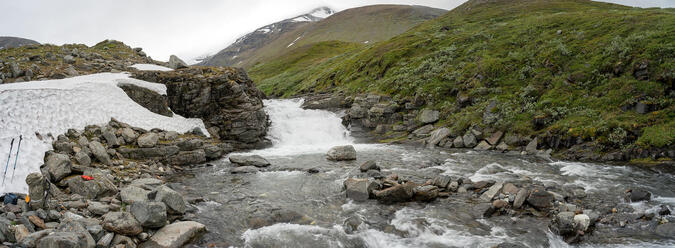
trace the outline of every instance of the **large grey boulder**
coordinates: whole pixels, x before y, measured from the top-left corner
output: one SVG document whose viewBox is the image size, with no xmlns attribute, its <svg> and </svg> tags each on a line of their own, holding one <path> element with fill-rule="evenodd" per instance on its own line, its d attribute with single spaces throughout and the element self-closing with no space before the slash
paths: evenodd
<svg viewBox="0 0 675 248">
<path fill-rule="evenodd" d="M 450 129 L 449 129 L 445 127 L 435 130 L 429 134 L 431 135 L 430 136 L 428 140 L 427 145 L 432 147 L 438 145 L 440 141 L 449 136 L 451 132 L 450 133 Z"/>
<path fill-rule="evenodd" d="M 493 185 L 486 191 L 480 196 L 480 199 L 484 201 L 490 201 L 499 193 L 503 186 L 503 183 L 499 182 L 500 183 L 496 183 Z"/>
<path fill-rule="evenodd" d="M 134 236 L 140 234 L 143 230 L 141 223 L 136 220 L 131 213 L 125 212 L 111 212 L 104 215 L 102 224 L 104 229 L 119 234 L 123 235 Z"/>
<path fill-rule="evenodd" d="M 112 161 L 104 146 L 99 142 L 97 141 L 91 141 L 93 142 L 89 142 L 89 147 L 92 153 L 97 160 L 102 163 L 106 165 L 111 166 L 112 165 Z"/>
<path fill-rule="evenodd" d="M 29 187 L 29 195 L 31 196 L 29 204 L 32 209 L 38 209 L 44 207 L 44 200 L 45 192 L 47 189 L 46 181 L 43 175 L 39 172 L 35 172 L 30 174 L 26 177 L 26 182 Z"/>
<path fill-rule="evenodd" d="M 239 166 L 245 166 L 266 167 L 270 165 L 270 163 L 266 159 L 258 155 L 230 155 L 229 160 L 230 162 L 235 164 Z"/>
<path fill-rule="evenodd" d="M 30 248 L 36 247 L 37 243 L 37 241 L 53 232 L 53 230 L 41 230 L 43 231 L 38 231 L 30 234 L 22 239 L 19 243 L 20 248 L 21 247 L 25 247 Z M 2 239 L 1 237 L 0 240 Z"/>
<path fill-rule="evenodd" d="M 71 173 L 71 163 L 69 158 L 67 155 L 58 153 L 52 153 L 47 156 L 45 165 L 51 177 L 51 181 L 57 182 L 59 181 Z"/>
<path fill-rule="evenodd" d="M 102 135 L 106 141 L 109 147 L 116 147 L 120 145 L 120 143 L 118 140 L 116 135 L 115 134 L 115 130 L 111 128 L 106 128 L 102 131 Z"/>
<path fill-rule="evenodd" d="M 172 156 L 167 159 L 167 162 L 170 164 L 179 166 L 199 164 L 207 161 L 206 154 L 203 149 L 200 149 L 192 151 L 182 151 L 177 154 Z"/>
<path fill-rule="evenodd" d="M 517 193 L 514 199 L 514 203 L 513 204 L 514 209 L 518 209 L 519 208 L 523 205 L 527 198 L 529 194 L 529 190 L 524 188 L 521 188 Z"/>
<path fill-rule="evenodd" d="M 92 213 L 96 215 L 102 216 L 109 212 L 110 212 L 110 206 L 106 204 L 99 202 L 94 201 L 90 201 L 89 200 L 87 209 Z"/>
<path fill-rule="evenodd" d="M 347 198 L 351 199 L 355 201 L 360 202 L 366 201 L 369 197 L 371 191 L 375 189 L 376 185 L 375 183 L 370 181 L 366 179 L 349 178 L 343 182 L 346 192 Z"/>
<path fill-rule="evenodd" d="M 91 163 L 91 159 L 87 153 L 83 151 L 80 151 L 76 153 L 74 157 L 78 164 L 79 164 L 86 167 L 90 165 Z"/>
<path fill-rule="evenodd" d="M 439 120 L 439 111 L 426 109 L 420 113 L 418 118 L 421 123 L 426 124 L 433 123 Z"/>
<path fill-rule="evenodd" d="M 128 143 L 132 143 L 138 136 L 138 135 L 133 129 L 126 127 L 121 129 L 121 136 L 127 144 Z"/>
<path fill-rule="evenodd" d="M 156 195 L 155 200 L 166 204 L 168 212 L 171 213 L 184 214 L 186 209 L 186 205 L 184 199 L 179 193 L 164 185 L 157 188 L 157 192 Z"/>
<path fill-rule="evenodd" d="M 463 147 L 470 148 L 472 148 L 476 146 L 477 144 L 477 140 L 475 136 L 471 132 L 467 132 L 462 138 L 463 142 Z"/>
<path fill-rule="evenodd" d="M 180 142 L 178 142 L 177 146 L 179 147 L 181 151 L 190 151 L 201 148 L 204 144 L 203 140 L 196 138 L 192 139 L 184 140 Z"/>
<path fill-rule="evenodd" d="M 138 248 L 177 248 L 181 247 L 206 229 L 205 225 L 192 221 L 184 221 L 180 222 L 176 222 L 166 226 L 157 231 L 149 240 L 141 244 Z"/>
<path fill-rule="evenodd" d="M 394 185 L 394 186 L 381 190 L 376 190 L 373 192 L 375 197 L 381 202 L 386 203 L 406 202 L 412 199 L 414 195 L 414 190 L 417 185 L 413 183 L 407 182 L 408 183 Z"/>
<path fill-rule="evenodd" d="M 132 204 L 130 208 L 131 213 L 140 223 L 143 227 L 150 228 L 159 228 L 165 225 L 167 220 L 167 216 L 166 205 L 161 202 L 157 202 L 137 201 Z"/>
<path fill-rule="evenodd" d="M 65 217 L 58 226 L 56 230 L 63 232 L 68 232 L 77 234 L 80 240 L 80 244 L 84 244 L 86 248 L 87 247 L 95 247 L 95 240 L 86 228 L 84 223 L 82 220 L 68 217 Z"/>
<path fill-rule="evenodd" d="M 114 182 L 114 179 L 109 175 L 101 172 L 97 170 L 89 170 L 87 174 L 94 178 L 91 180 L 85 180 L 79 176 L 67 178 L 67 184 L 71 192 L 82 196 L 88 199 L 97 199 L 103 197 L 109 196 L 113 196 L 117 193 L 118 189 Z"/>
<path fill-rule="evenodd" d="M 352 160 L 356 160 L 356 151 L 352 145 L 347 145 L 345 146 L 337 146 L 330 149 L 327 153 L 327 159 L 330 160 L 337 161 Z"/>
<path fill-rule="evenodd" d="M 533 140 L 528 143 L 525 149 L 525 151 L 529 154 L 537 154 L 538 140 L 536 136 Z"/>
<path fill-rule="evenodd" d="M 464 146 L 464 142 L 462 136 L 460 136 L 456 137 L 453 141 L 453 147 L 458 148 L 463 148 Z"/>
<path fill-rule="evenodd" d="M 538 188 L 531 191 L 527 199 L 527 202 L 531 205 L 538 209 L 542 209 L 551 207 L 553 203 L 554 199 L 554 195 L 542 188 Z"/>
<path fill-rule="evenodd" d="M 159 136 L 155 133 L 151 132 L 140 135 L 137 140 L 137 142 L 138 146 L 142 148 L 149 148 L 153 147 L 157 144 L 159 140 Z"/>
<path fill-rule="evenodd" d="M 168 63 L 168 67 L 173 69 L 177 69 L 186 68 L 189 66 L 186 63 L 175 55 L 171 55 L 169 60 Z"/>
</svg>

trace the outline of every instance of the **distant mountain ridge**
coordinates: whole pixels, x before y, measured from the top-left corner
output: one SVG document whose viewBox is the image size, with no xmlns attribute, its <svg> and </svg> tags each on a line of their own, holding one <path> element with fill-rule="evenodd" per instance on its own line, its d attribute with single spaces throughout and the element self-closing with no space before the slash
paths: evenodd
<svg viewBox="0 0 675 248">
<path fill-rule="evenodd" d="M 308 13 L 267 25 L 260 28 L 239 38 L 233 43 L 226 48 L 220 51 L 216 54 L 203 59 L 200 65 L 222 66 L 227 65 L 235 65 L 245 59 L 247 52 L 257 49 L 276 39 L 280 36 L 286 33 L 302 27 L 310 23 L 319 21 L 335 13 L 335 11 L 327 7 L 321 7 L 312 10 Z"/>
<path fill-rule="evenodd" d="M 200 64 L 215 66 L 234 66 L 248 68 L 286 54 L 296 48 L 306 45 L 324 41 L 335 41 L 363 43 L 367 44 L 386 40 L 407 30 L 423 22 L 438 17 L 448 11 L 444 10 L 421 6 L 403 5 L 373 5 L 349 9 L 336 13 L 326 7 L 316 9 L 310 13 L 262 27 L 242 37 L 231 45 L 205 60 Z"/>
<path fill-rule="evenodd" d="M 11 48 L 18 47 L 26 45 L 41 44 L 38 42 L 33 40 L 22 38 L 16 37 L 0 36 L 0 49 L 7 48 Z"/>
</svg>

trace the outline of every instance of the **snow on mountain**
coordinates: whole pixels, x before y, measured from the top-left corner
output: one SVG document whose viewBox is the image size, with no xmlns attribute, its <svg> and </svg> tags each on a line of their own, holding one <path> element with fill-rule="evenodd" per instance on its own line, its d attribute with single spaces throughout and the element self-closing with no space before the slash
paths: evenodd
<svg viewBox="0 0 675 248">
<path fill-rule="evenodd" d="M 27 192 L 28 187 L 24 180 L 29 173 L 37 172 L 43 163 L 44 153 L 52 148 L 52 143 L 57 135 L 65 133 L 69 128 L 82 129 L 88 125 L 104 125 L 112 118 L 131 125 L 147 129 L 158 128 L 171 131 L 186 132 L 198 127 L 206 134 L 205 126 L 200 119 L 189 119 L 176 115 L 169 117 L 153 113 L 130 99 L 118 84 L 132 84 L 147 88 L 162 94 L 166 94 L 166 85 L 131 79 L 127 73 L 101 73 L 57 80 L 35 81 L 0 85 L 0 146 L 0 176 L 6 173 L 5 184 L 0 187 L 0 193 L 11 192 Z M 14 167 L 19 135 L 24 135 L 14 172 Z M 5 171 L 12 138 L 16 138 L 9 162 L 9 168 Z M 11 174 L 15 173 L 13 180 Z"/>
<path fill-rule="evenodd" d="M 142 71 L 172 71 L 173 69 L 166 67 L 153 64 L 135 64 L 129 67 L 135 68 Z"/>
</svg>

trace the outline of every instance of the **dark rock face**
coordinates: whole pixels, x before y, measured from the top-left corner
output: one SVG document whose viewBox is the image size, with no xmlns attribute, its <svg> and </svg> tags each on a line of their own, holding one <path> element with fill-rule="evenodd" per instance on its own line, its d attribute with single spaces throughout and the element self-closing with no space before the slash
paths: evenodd
<svg viewBox="0 0 675 248">
<path fill-rule="evenodd" d="M 117 86 L 124 90 L 127 95 L 134 101 L 152 112 L 158 114 L 171 117 L 174 114 L 169 110 L 166 96 L 161 95 L 154 91 L 141 87 L 131 84 L 121 84 Z"/>
<path fill-rule="evenodd" d="M 144 71 L 134 72 L 134 77 L 143 80 L 161 83 L 167 85 L 168 103 L 172 110 L 176 113 L 188 118 L 201 118 L 209 130 L 214 130 L 221 140 L 230 140 L 235 142 L 234 147 L 239 148 L 257 148 L 265 146 L 269 143 L 265 138 L 268 127 L 268 117 L 263 108 L 262 99 L 266 97 L 261 91 L 257 89 L 243 69 L 231 68 L 196 67 L 165 72 L 151 71 Z"/>
</svg>

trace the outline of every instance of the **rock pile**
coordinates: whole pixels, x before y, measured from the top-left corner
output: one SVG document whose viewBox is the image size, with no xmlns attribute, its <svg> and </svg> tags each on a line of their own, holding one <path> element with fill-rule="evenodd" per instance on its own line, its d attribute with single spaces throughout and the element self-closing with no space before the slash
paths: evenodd
<svg viewBox="0 0 675 248">
<path fill-rule="evenodd" d="M 402 178 L 396 174 L 382 175 L 375 161 L 367 161 L 359 167 L 361 174 L 357 174 L 355 178 L 348 178 L 343 183 L 347 198 L 359 202 L 373 199 L 383 204 L 393 204 L 409 202 L 431 202 L 438 198 L 455 197 L 462 197 L 476 204 L 475 208 L 486 218 L 502 215 L 516 216 L 531 215 L 550 221 L 550 227 L 553 232 L 562 236 L 567 243 L 577 243 L 582 241 L 586 238 L 588 233 L 593 232 L 596 224 L 624 226 L 629 225 L 651 225 L 650 231 L 664 237 L 675 233 L 672 228 L 665 226 L 668 222 L 666 218 L 671 213 L 666 205 L 659 214 L 660 218 L 654 214 L 641 215 L 631 212 L 631 206 L 626 204 L 621 209 L 599 206 L 592 200 L 588 205 L 584 200 L 586 195 L 583 189 L 578 188 L 563 190 L 547 188 L 541 185 L 491 181 L 480 181 L 474 182 L 467 178 L 452 178 L 448 176 L 441 175 L 423 182 L 416 182 Z M 637 201 L 649 200 L 649 192 L 638 189 L 633 189 L 626 192 L 626 199 Z"/>
<path fill-rule="evenodd" d="M 168 103 L 170 108 L 176 113 L 182 116 L 192 118 L 201 118 L 207 127 L 210 134 L 218 139 L 232 141 L 235 148 L 245 149 L 266 147 L 271 144 L 265 137 L 269 123 L 267 114 L 263 110 L 262 100 L 265 96 L 248 77 L 243 69 L 231 68 L 193 67 L 189 68 L 163 72 L 157 71 L 138 71 L 133 73 L 133 77 L 147 81 L 161 83 L 167 85 Z"/>
<path fill-rule="evenodd" d="M 197 164 L 219 158 L 231 151 L 231 146 L 192 133 L 182 134 L 153 129 L 148 131 L 112 120 L 105 126 L 88 126 L 83 130 L 70 129 L 53 143 L 54 150 L 45 153 L 45 162 L 39 173 L 32 173 L 26 179 L 29 189 L 29 195 L 5 204 L 0 210 L 0 242 L 7 242 L 23 247 L 138 247 L 179 247 L 205 229 L 205 225 L 185 220 L 187 205 L 181 194 L 168 187 L 160 178 L 178 170 L 183 166 Z"/>
</svg>

